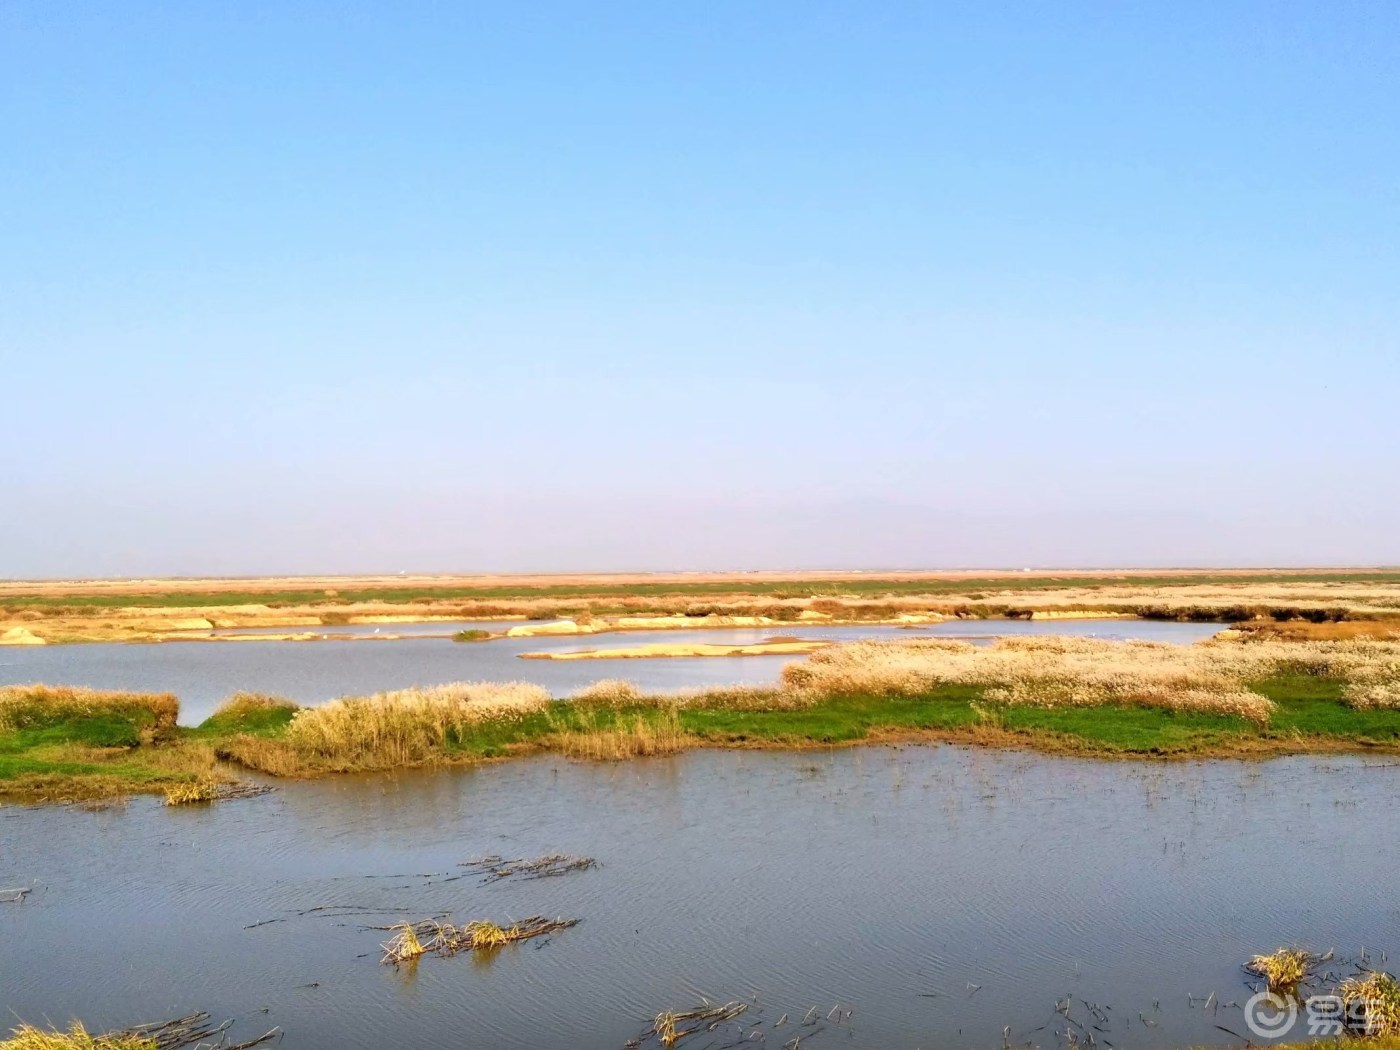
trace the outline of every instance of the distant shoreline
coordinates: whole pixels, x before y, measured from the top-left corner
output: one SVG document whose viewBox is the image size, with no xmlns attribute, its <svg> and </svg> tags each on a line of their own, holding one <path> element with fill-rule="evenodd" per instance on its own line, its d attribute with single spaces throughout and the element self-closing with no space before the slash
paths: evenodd
<svg viewBox="0 0 1400 1050">
<path fill-rule="evenodd" d="M 611 631 L 743 627 L 791 629 L 802 624 L 922 624 L 947 620 L 1121 618 L 1214 622 L 1400 622 L 1400 571 L 1299 569 L 1139 571 L 1093 570 L 1061 574 L 942 572 L 875 574 L 849 572 L 585 575 L 470 577 L 278 577 L 254 580 L 0 582 L 0 644 L 189 640 L 246 640 L 238 631 L 264 629 L 263 640 L 309 641 L 339 634 L 337 628 L 367 624 L 513 622 L 509 634 L 596 634 Z"/>
</svg>

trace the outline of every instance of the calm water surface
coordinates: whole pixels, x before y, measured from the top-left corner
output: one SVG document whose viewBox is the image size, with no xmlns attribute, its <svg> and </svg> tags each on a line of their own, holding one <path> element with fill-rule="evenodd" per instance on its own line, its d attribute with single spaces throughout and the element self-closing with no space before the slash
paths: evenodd
<svg viewBox="0 0 1400 1050">
<path fill-rule="evenodd" d="M 1293 943 L 1348 952 L 1400 946 L 1400 916 L 1392 876 L 1400 867 L 1400 767 L 1356 758 L 1181 764 L 1093 763 L 942 746 L 798 753 L 703 752 L 618 765 L 589 765 L 548 757 L 472 770 L 290 784 L 272 795 L 205 808 L 169 810 L 146 798 L 116 810 L 0 808 L 0 886 L 37 884 L 25 904 L 0 906 L 0 1004 L 7 1017 L 115 1026 L 203 1009 L 240 1020 L 240 1035 L 281 1024 L 287 1047 L 331 1050 L 375 1046 L 619 1050 L 658 1010 L 757 996 L 750 1023 L 849 1008 L 850 1020 L 804 1039 L 801 1047 L 1001 1047 L 1006 1025 L 1013 1045 L 1057 1046 L 1055 1001 L 1067 994 L 1096 1004 L 1110 1021 L 1098 1038 L 1116 1047 L 1170 1047 L 1231 1041 L 1216 1025 L 1244 1032 L 1238 1007 L 1249 994 L 1238 967 L 1251 953 Z M 489 957 L 428 958 L 412 971 L 378 965 L 379 932 L 358 927 L 439 913 L 499 919 L 540 913 L 582 918 L 578 928 Z M 557 850 L 595 856 L 601 869 L 519 884 L 448 880 L 462 860 L 488 853 L 528 857 Z M 789 1026 L 752 1045 L 776 1048 L 795 1033 Z M 1218 992 L 1210 1011 L 1187 1000 Z M 336 904 L 355 915 L 312 910 Z"/>
<path fill-rule="evenodd" d="M 1191 642 L 1215 633 L 1221 625 L 1108 620 L 1048 622 L 949 622 L 918 630 L 879 625 L 827 627 L 796 624 L 758 629 L 722 629 L 613 633 L 595 636 L 500 639 L 481 643 L 457 643 L 441 636 L 378 641 L 129 643 L 0 648 L 0 684 L 35 682 L 175 693 L 181 700 L 181 722 L 197 725 L 233 692 L 244 690 L 283 695 L 308 706 L 340 696 L 463 680 L 524 680 L 536 682 L 562 697 L 602 678 L 626 677 L 650 692 L 708 686 L 773 683 L 791 656 L 768 656 L 569 661 L 519 660 L 519 653 L 627 646 L 653 642 L 749 644 L 780 635 L 836 639 L 940 637 L 984 638 L 996 634 L 1065 634 L 1093 637 Z M 406 634 L 409 627 L 440 634 L 471 626 L 502 629 L 512 624 L 381 625 L 385 633 Z M 374 626 L 330 629 L 372 634 Z"/>
</svg>

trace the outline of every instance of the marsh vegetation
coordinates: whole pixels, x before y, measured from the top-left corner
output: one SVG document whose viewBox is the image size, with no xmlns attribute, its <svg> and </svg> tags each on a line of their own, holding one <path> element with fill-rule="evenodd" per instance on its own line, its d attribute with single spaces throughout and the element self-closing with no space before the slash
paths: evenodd
<svg viewBox="0 0 1400 1050">
<path fill-rule="evenodd" d="M 37 797 L 76 797 L 134 791 L 169 791 L 174 801 L 214 797 L 243 771 L 290 777 L 478 761 L 547 750 L 590 761 L 668 754 L 691 747 L 808 747 L 871 741 L 938 739 L 1093 755 L 1219 755 L 1400 748 L 1400 642 L 1371 640 L 1299 641 L 1239 634 L 1232 638 L 1189 645 L 1047 637 L 1002 638 L 989 645 L 930 639 L 835 644 L 787 667 L 777 685 L 646 695 L 624 680 L 604 680 L 566 701 L 529 682 L 471 682 L 388 691 L 304 709 L 280 698 L 238 693 L 198 728 L 177 726 L 178 702 L 168 694 L 137 695 L 37 685 L 0 689 L 0 790 Z"/>
</svg>

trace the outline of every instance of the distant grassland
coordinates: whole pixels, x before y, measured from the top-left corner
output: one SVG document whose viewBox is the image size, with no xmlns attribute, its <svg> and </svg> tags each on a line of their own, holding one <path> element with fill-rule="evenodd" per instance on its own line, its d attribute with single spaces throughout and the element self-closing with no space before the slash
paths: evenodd
<svg viewBox="0 0 1400 1050">
<path fill-rule="evenodd" d="M 573 620 L 591 634 L 616 630 L 661 630 L 694 627 L 749 627 L 798 622 L 912 624 L 952 619 L 1137 617 L 1142 619 L 1247 624 L 1253 629 L 1268 623 L 1386 623 L 1377 637 L 1400 630 L 1400 570 L 1075 571 L 955 573 L 792 573 L 481 577 L 311 577 L 258 580 L 87 581 L 26 584 L 0 581 L 0 645 L 219 639 L 250 628 L 281 627 L 316 630 L 335 625 L 500 620 Z"/>
<path fill-rule="evenodd" d="M 1235 757 L 1338 751 L 1400 753 L 1400 641 L 1291 641 L 1236 638 L 1187 646 L 1061 638 L 1007 638 L 985 648 L 955 641 L 862 642 L 830 647 L 787 667 L 777 686 L 719 688 L 672 696 L 645 695 L 623 680 L 602 681 L 565 701 L 530 683 L 460 683 L 342 699 L 307 710 L 277 698 L 240 694 L 196 729 L 177 726 L 175 698 L 34 686 L 0 688 L 0 796 L 53 800 L 160 790 L 255 772 L 284 778 L 465 763 L 547 752 L 580 759 L 607 760 L 675 753 L 692 747 L 825 747 L 866 742 L 943 741 L 1112 758 Z"/>
<path fill-rule="evenodd" d="M 257 604 L 279 606 L 366 603 L 400 604 L 458 600 L 503 600 L 750 595 L 775 599 L 856 596 L 965 595 L 971 592 L 999 593 L 1067 589 L 1097 590 L 1128 587 L 1147 589 L 1188 586 L 1311 584 L 1400 584 L 1400 571 L 1248 572 L 1133 574 L 1014 574 L 980 577 L 887 577 L 820 579 L 692 581 L 563 584 L 516 582 L 505 585 L 434 585 L 302 588 L 290 589 L 169 590 L 146 593 L 81 593 L 49 594 L 23 591 L 0 595 L 0 606 L 11 610 L 52 607 L 85 608 L 210 608 Z"/>
</svg>

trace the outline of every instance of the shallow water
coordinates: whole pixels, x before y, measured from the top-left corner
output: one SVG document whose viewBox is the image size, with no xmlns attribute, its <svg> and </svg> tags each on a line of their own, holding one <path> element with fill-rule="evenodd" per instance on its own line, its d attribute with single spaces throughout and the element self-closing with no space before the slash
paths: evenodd
<svg viewBox="0 0 1400 1050">
<path fill-rule="evenodd" d="M 794 624 L 756 629 L 668 630 L 565 637 L 507 638 L 469 644 L 431 637 L 381 641 L 124 643 L 0 648 L 0 684 L 35 682 L 175 693 L 181 700 L 181 723 L 198 724 L 232 693 L 242 690 L 286 696 L 308 706 L 346 695 L 464 680 L 523 680 L 536 682 L 562 697 L 603 678 L 628 678 L 645 690 L 658 692 L 716 685 L 773 683 L 791 655 L 571 661 L 520 660 L 519 653 L 637 645 L 651 642 L 749 644 L 779 635 L 844 640 L 889 637 L 984 637 L 992 633 L 1049 634 L 1191 642 L 1217 632 L 1220 625 L 1108 620 L 1048 622 L 949 622 L 915 630 L 882 625 L 829 627 Z M 461 624 L 432 624 L 437 634 L 459 629 Z M 386 632 L 401 633 L 406 625 L 381 625 Z"/>
<path fill-rule="evenodd" d="M 1119 1048 L 1229 1043 L 1217 1024 L 1247 1035 L 1238 1007 L 1249 995 L 1238 966 L 1253 953 L 1293 942 L 1352 953 L 1400 944 L 1400 915 L 1389 876 L 1400 862 L 1400 767 L 1358 758 L 1164 764 L 1089 762 L 942 746 L 785 753 L 704 752 L 617 765 L 576 764 L 553 756 L 470 770 L 292 784 L 267 797 L 172 811 L 147 798 L 115 811 L 0 808 L 0 885 L 38 884 L 23 905 L 0 905 L 0 1003 L 9 1017 L 115 1026 L 203 1009 L 238 1019 L 242 1036 L 281 1024 L 287 1048 L 390 1046 L 618 1050 L 658 1010 L 758 996 L 751 1023 L 850 1008 L 850 1021 L 803 1039 L 802 1047 L 1001 1047 L 1005 1025 L 1012 1044 L 1057 1045 L 1054 1001 L 1066 995 L 1098 1005 L 1110 1020 L 1098 1037 Z M 357 927 L 445 911 L 459 920 L 548 914 L 582 918 L 580 927 L 488 957 L 427 958 L 411 972 L 377 964 L 382 933 Z M 555 879 L 482 885 L 474 878 L 444 881 L 460 861 L 487 853 L 529 857 L 556 851 L 594 855 L 602 868 Z M 789 1025 L 755 1044 L 775 1048 L 796 1033 Z M 361 914 L 301 913 L 325 905 L 351 905 Z M 1187 1002 L 1217 992 L 1212 1010 Z"/>
</svg>

